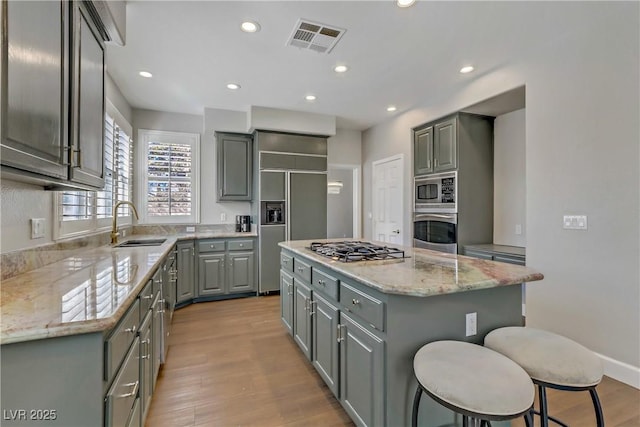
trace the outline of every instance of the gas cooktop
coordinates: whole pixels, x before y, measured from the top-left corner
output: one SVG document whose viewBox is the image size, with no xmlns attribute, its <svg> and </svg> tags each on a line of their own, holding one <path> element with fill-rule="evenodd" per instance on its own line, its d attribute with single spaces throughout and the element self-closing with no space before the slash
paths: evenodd
<svg viewBox="0 0 640 427">
<path fill-rule="evenodd" d="M 336 242 L 312 242 L 309 249 L 321 255 L 344 262 L 351 262 L 369 260 L 376 260 L 399 259 L 405 258 L 404 251 L 399 249 L 361 241 L 338 241 Z"/>
</svg>

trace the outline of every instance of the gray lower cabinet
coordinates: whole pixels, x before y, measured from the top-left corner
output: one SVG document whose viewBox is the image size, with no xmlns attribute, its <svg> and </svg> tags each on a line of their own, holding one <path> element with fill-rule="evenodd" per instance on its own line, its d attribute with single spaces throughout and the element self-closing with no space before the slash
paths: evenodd
<svg viewBox="0 0 640 427">
<path fill-rule="evenodd" d="M 139 332 L 140 340 L 140 400 L 141 408 L 140 415 L 143 421 L 146 417 L 151 401 L 153 390 L 153 366 L 152 359 L 153 355 L 152 340 L 152 312 L 148 309 Z"/>
<path fill-rule="evenodd" d="M 226 255 L 223 253 L 202 253 L 198 255 L 198 296 L 221 295 L 225 293 L 225 261 Z"/>
<path fill-rule="evenodd" d="M 195 295 L 195 245 L 193 241 L 186 241 L 177 243 L 177 270 L 176 293 L 176 303 L 181 303 L 193 299 Z"/>
<path fill-rule="evenodd" d="M 310 313 L 311 293 L 311 289 L 306 285 L 296 278 L 294 278 L 294 299 L 293 303 L 294 309 L 294 314 L 293 335 L 294 339 L 306 357 L 311 360 L 311 356 L 312 343 L 311 339 L 312 329 L 312 323 Z"/>
<path fill-rule="evenodd" d="M 311 307 L 311 312 L 313 317 L 312 328 L 312 363 L 329 388 L 337 398 L 339 396 L 339 348 L 337 338 L 337 332 L 339 312 L 337 307 L 326 299 L 320 296 L 318 292 L 313 292 Z"/>
<path fill-rule="evenodd" d="M 384 342 L 358 323 L 354 318 L 341 311 L 340 319 L 340 383 L 341 401 L 345 409 L 358 426 L 379 426 L 385 424 L 384 413 Z"/>
<path fill-rule="evenodd" d="M 222 133 L 216 132 L 218 164 L 218 201 L 248 201 L 252 200 L 252 173 L 253 145 L 251 135 Z"/>
<path fill-rule="evenodd" d="M 280 285 L 281 307 L 281 318 L 287 332 L 291 335 L 293 335 L 293 328 L 294 320 L 293 322 L 294 310 L 293 285 L 293 277 L 281 270 L 280 275 Z"/>
<path fill-rule="evenodd" d="M 209 297 L 250 292 L 255 291 L 255 263 L 254 240 L 241 239 L 225 240 L 215 239 L 198 240 L 198 292 L 197 297 Z"/>
</svg>

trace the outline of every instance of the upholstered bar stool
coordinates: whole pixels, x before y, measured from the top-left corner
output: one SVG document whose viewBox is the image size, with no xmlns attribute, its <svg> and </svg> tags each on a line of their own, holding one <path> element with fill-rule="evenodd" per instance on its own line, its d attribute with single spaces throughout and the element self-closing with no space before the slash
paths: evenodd
<svg viewBox="0 0 640 427">
<path fill-rule="evenodd" d="M 535 392 L 533 384 L 529 376 L 522 368 L 505 356 L 481 346 L 469 343 L 456 341 L 437 341 L 425 345 L 418 350 L 414 357 L 414 373 L 418 383 L 414 399 L 412 417 L 412 426 L 417 427 L 420 399 L 423 392 L 445 407 L 462 415 L 463 426 L 468 427 L 470 417 L 480 421 L 480 426 L 491 426 L 490 421 L 508 420 L 524 416 L 527 427 L 532 427 L 531 413 Z"/>
<path fill-rule="evenodd" d="M 579 344 L 565 337 L 550 332 L 527 327 L 504 327 L 490 332 L 485 338 L 484 343 L 486 347 L 501 353 L 517 363 L 526 371 L 538 387 L 539 403 L 540 409 L 541 427 L 547 427 L 550 420 L 562 426 L 567 426 L 561 421 L 548 415 L 548 406 L 546 396 L 546 387 L 568 391 L 589 391 L 595 411 L 597 426 L 604 427 L 603 415 L 599 399 L 595 388 L 601 381 L 603 374 L 603 367 L 599 358 L 591 351 Z"/>
</svg>

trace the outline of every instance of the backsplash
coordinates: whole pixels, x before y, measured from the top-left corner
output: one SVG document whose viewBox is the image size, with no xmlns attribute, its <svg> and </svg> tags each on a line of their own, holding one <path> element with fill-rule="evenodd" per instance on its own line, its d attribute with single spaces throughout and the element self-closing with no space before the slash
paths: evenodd
<svg viewBox="0 0 640 427">
<path fill-rule="evenodd" d="M 101 233 L 78 237 L 31 248 L 4 253 L 0 255 L 0 280 L 4 280 L 64 259 L 72 256 L 80 251 L 105 245 L 110 244 L 110 231 L 105 231 Z M 164 235 L 187 234 L 214 231 L 230 232 L 235 231 L 235 224 L 218 224 L 208 225 L 138 225 L 120 229 L 120 231 L 125 230 L 127 234 L 146 235 L 153 234 Z M 187 227 L 194 228 L 194 231 L 187 231 Z"/>
</svg>

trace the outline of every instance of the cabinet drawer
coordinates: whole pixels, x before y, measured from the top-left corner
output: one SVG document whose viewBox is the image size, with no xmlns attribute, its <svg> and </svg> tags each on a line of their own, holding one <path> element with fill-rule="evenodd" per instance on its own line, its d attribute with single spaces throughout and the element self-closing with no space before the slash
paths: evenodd
<svg viewBox="0 0 640 427">
<path fill-rule="evenodd" d="M 493 258 L 495 261 L 509 263 L 524 266 L 526 265 L 525 259 L 524 257 L 520 257 L 516 255 L 496 254 Z"/>
<path fill-rule="evenodd" d="M 137 298 L 127 312 L 113 331 L 105 343 L 105 373 L 104 377 L 106 381 L 110 380 L 116 372 L 136 335 L 140 321 L 139 314 L 139 301 Z"/>
<path fill-rule="evenodd" d="M 233 240 L 228 242 L 228 248 L 230 251 L 241 250 L 253 250 L 253 240 Z"/>
<path fill-rule="evenodd" d="M 283 253 L 282 252 L 280 257 L 281 263 L 281 268 L 286 271 L 293 272 L 294 266 L 294 261 L 293 257 L 290 256 Z"/>
<path fill-rule="evenodd" d="M 303 262 L 296 257 L 293 262 L 294 264 L 294 273 L 304 280 L 308 283 L 312 282 L 311 281 L 311 272 L 312 268 L 310 265 Z"/>
<path fill-rule="evenodd" d="M 464 251 L 464 255 L 472 257 L 484 259 L 489 260 L 493 260 L 493 256 L 491 253 L 487 252 L 473 250 L 465 249 Z"/>
<path fill-rule="evenodd" d="M 317 269 L 312 269 L 312 284 L 314 288 L 322 292 L 337 301 L 338 297 L 338 288 L 339 280 Z"/>
<path fill-rule="evenodd" d="M 107 427 L 114 426 L 125 426 L 130 418 L 134 408 L 138 395 L 139 385 L 139 338 L 136 337 L 134 343 L 128 353 L 124 363 L 105 398 L 105 424 Z"/>
<path fill-rule="evenodd" d="M 137 398 L 134 404 L 134 406 L 130 415 L 129 421 L 127 425 L 127 427 L 140 427 L 141 423 L 141 407 L 140 398 Z"/>
<path fill-rule="evenodd" d="M 342 282 L 340 284 L 340 301 L 346 310 L 357 315 L 376 329 L 384 332 L 384 323 L 385 311 L 384 302 L 378 300 Z"/>
<path fill-rule="evenodd" d="M 154 280 L 150 280 L 144 288 L 139 294 L 140 306 L 140 318 L 143 319 L 146 315 L 147 311 L 151 308 L 151 306 L 154 296 L 153 287 L 152 285 Z"/>
<path fill-rule="evenodd" d="M 198 241 L 198 249 L 199 253 L 214 252 L 225 251 L 226 247 L 226 241 L 222 240 L 213 241 L 213 240 Z"/>
</svg>

